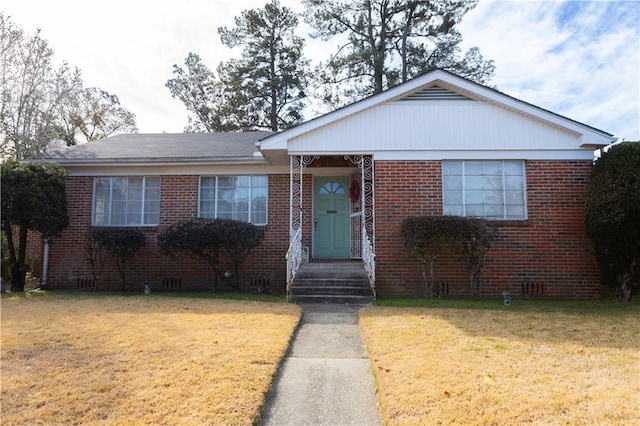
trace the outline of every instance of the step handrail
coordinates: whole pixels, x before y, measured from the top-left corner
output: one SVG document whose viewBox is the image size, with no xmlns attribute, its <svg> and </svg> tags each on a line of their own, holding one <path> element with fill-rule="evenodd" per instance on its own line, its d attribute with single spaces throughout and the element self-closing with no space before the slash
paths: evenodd
<svg viewBox="0 0 640 426">
<path fill-rule="evenodd" d="M 289 299 L 289 293 L 297 272 L 302 262 L 302 249 L 301 228 L 299 228 L 291 235 L 290 244 L 286 254 L 287 264 L 286 289 L 286 295 L 288 301 Z"/>
<path fill-rule="evenodd" d="M 375 301 L 376 295 L 375 272 L 375 254 L 372 243 L 367 233 L 366 228 L 364 221 L 362 221 L 362 231 L 361 233 L 363 242 L 362 245 L 362 259 L 365 269 L 367 273 Z"/>
</svg>

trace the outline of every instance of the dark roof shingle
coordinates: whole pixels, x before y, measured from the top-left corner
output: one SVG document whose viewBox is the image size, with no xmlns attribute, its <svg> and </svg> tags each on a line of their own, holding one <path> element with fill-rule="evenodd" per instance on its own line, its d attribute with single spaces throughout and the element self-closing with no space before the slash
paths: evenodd
<svg viewBox="0 0 640 426">
<path fill-rule="evenodd" d="M 62 149 L 52 150 L 47 153 L 46 158 L 63 162 L 67 160 L 72 161 L 109 161 L 146 160 L 151 161 L 170 160 L 177 161 L 193 159 L 201 160 L 206 159 L 215 160 L 253 158 L 257 150 L 255 143 L 272 134 L 272 132 L 237 132 L 235 133 L 195 133 L 121 134 L 100 140 Z"/>
</svg>

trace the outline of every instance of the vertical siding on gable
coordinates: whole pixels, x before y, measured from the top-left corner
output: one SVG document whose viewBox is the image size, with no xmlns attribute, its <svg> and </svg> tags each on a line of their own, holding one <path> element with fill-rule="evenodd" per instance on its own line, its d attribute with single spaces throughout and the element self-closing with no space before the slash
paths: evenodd
<svg viewBox="0 0 640 426">
<path fill-rule="evenodd" d="M 542 150 L 579 149 L 580 141 L 577 135 L 518 113 L 486 103 L 471 101 L 437 101 L 433 102 L 399 102 L 384 104 L 360 113 L 355 117 L 349 117 L 314 131 L 301 135 L 290 142 L 289 148 L 292 153 L 353 152 L 370 152 L 394 150 L 420 151 L 429 150 Z"/>
</svg>

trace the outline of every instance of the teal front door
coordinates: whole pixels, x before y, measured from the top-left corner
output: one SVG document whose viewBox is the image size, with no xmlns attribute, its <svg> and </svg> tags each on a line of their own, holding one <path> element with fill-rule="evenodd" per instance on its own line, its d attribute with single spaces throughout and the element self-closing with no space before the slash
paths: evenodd
<svg viewBox="0 0 640 426">
<path fill-rule="evenodd" d="M 318 258 L 348 258 L 350 254 L 350 220 L 349 177 L 333 177 L 315 177 L 314 182 L 314 246 L 313 257 Z"/>
</svg>

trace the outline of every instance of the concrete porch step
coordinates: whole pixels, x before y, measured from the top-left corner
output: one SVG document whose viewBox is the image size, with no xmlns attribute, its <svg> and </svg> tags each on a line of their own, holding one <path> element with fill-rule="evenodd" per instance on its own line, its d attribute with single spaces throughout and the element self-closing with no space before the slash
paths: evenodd
<svg viewBox="0 0 640 426">
<path fill-rule="evenodd" d="M 336 295 L 328 295 L 299 295 L 295 296 L 295 300 L 289 300 L 293 303 L 306 304 L 320 304 L 318 303 L 327 304 L 339 304 L 362 305 L 368 305 L 374 302 L 373 296 Z"/>
<path fill-rule="evenodd" d="M 372 303 L 374 298 L 367 274 L 361 262 L 325 262 L 321 263 L 306 263 L 301 265 L 289 293 L 289 301 L 295 303 L 334 303 L 367 304 Z"/>
<path fill-rule="evenodd" d="M 311 287 L 309 286 L 324 287 L 333 287 L 348 286 L 369 288 L 370 286 L 368 278 L 360 276 L 356 278 L 332 278 L 334 277 L 326 278 L 317 276 L 311 277 L 300 277 L 296 276 L 296 285 Z"/>
<path fill-rule="evenodd" d="M 342 294 L 347 295 L 361 295 L 366 296 L 371 293 L 371 289 L 366 287 L 360 286 L 341 285 L 339 286 L 324 286 L 321 288 L 314 286 L 299 285 L 295 287 L 295 295 L 311 295 L 320 293 L 330 295 L 338 295 Z"/>
</svg>

